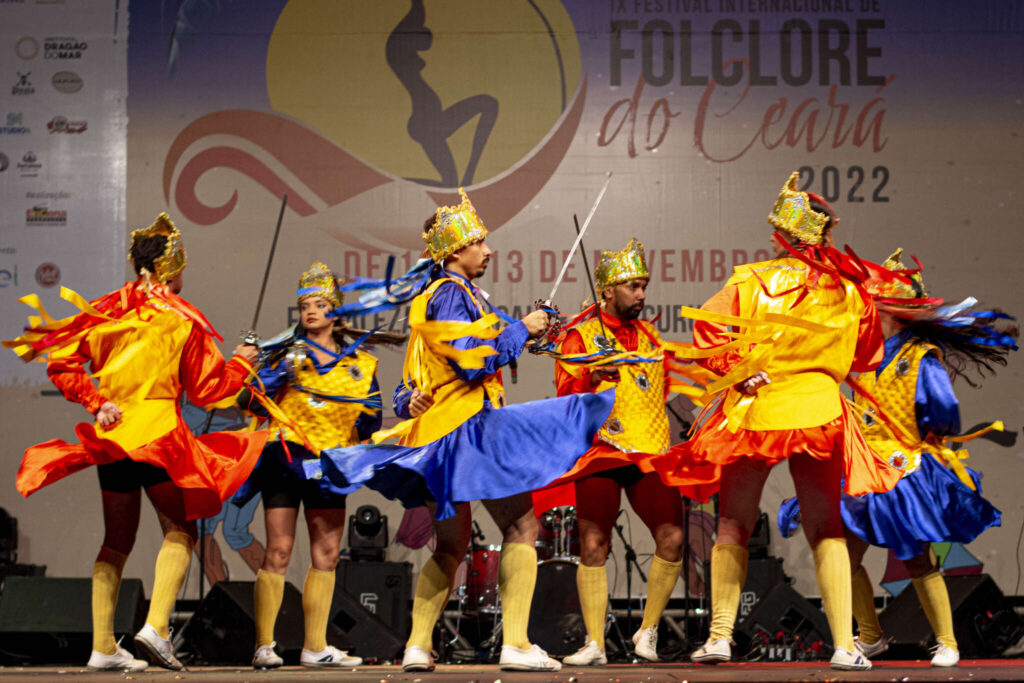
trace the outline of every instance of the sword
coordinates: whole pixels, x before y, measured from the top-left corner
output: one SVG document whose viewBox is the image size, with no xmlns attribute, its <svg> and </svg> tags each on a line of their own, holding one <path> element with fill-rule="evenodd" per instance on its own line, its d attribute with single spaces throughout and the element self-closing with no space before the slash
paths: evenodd
<svg viewBox="0 0 1024 683">
<path fill-rule="evenodd" d="M 252 325 L 248 331 L 243 333 L 243 340 L 245 344 L 258 345 L 260 340 L 256 331 L 258 321 L 271 267 L 276 249 L 276 247 L 282 224 L 284 212 L 287 204 L 288 198 L 288 194 L 283 194 L 283 198 L 265 270 L 253 320 Z"/>
<path fill-rule="evenodd" d="M 608 171 L 605 181 L 581 228 L 580 228 L 576 239 L 564 262 L 552 289 L 546 301 L 553 301 L 555 295 L 580 244 L 598 207 L 601 202 L 610 182 L 612 172 Z"/>
</svg>

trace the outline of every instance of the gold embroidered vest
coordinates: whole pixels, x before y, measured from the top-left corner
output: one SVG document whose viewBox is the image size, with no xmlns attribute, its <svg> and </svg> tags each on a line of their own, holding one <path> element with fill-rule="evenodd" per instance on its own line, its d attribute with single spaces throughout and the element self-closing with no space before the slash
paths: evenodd
<svg viewBox="0 0 1024 683">
<path fill-rule="evenodd" d="M 624 452 L 661 454 L 670 447 L 670 435 L 665 403 L 665 363 L 660 361 L 618 366 L 620 378 L 618 382 L 604 381 L 595 387 L 596 393 L 613 387 L 616 391 L 613 409 L 608 419 L 598 432 L 598 438 Z M 602 333 L 601 321 L 595 318 L 576 327 L 583 340 L 588 354 L 600 350 L 595 338 L 602 335 L 617 348 L 622 348 L 610 330 Z M 659 339 L 656 330 L 646 321 L 638 320 L 636 325 L 644 327 L 637 332 L 638 344 L 636 354 L 663 357 L 660 345 L 650 341 Z"/>
<path fill-rule="evenodd" d="M 920 364 L 926 354 L 937 351 L 935 346 L 919 343 L 909 343 L 904 345 L 892 360 L 878 376 L 874 372 L 861 374 L 858 381 L 880 404 L 889 417 L 905 429 L 917 442 L 921 441 L 916 418 L 915 400 Z M 858 394 L 854 400 L 861 420 L 861 428 L 868 445 L 891 465 L 903 470 L 905 474 L 915 470 L 920 466 L 921 447 L 910 450 L 896 439 L 886 425 L 879 420 L 869 402 Z"/>
<path fill-rule="evenodd" d="M 359 441 L 355 428 L 356 421 L 364 409 L 363 404 L 332 401 L 320 398 L 289 384 L 284 390 L 284 394 L 277 397 L 276 402 L 286 414 L 298 423 L 318 452 L 326 448 L 349 446 Z M 377 358 L 367 353 L 358 351 L 341 359 L 326 373 L 321 375 L 310 357 L 305 357 L 293 370 L 294 383 L 322 394 L 363 398 L 369 395 L 377 365 Z M 301 443 L 301 439 L 290 429 L 273 421 L 270 428 L 281 430 L 285 439 Z"/>
</svg>

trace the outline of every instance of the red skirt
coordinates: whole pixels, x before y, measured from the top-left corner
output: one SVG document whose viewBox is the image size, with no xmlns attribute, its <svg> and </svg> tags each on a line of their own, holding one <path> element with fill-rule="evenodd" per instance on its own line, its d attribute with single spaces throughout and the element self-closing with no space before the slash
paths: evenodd
<svg viewBox="0 0 1024 683">
<path fill-rule="evenodd" d="M 256 465 L 269 434 L 267 430 L 252 432 L 215 432 L 195 438 L 180 419 L 176 428 L 151 442 L 129 452 L 124 451 L 117 443 L 99 436 L 91 423 L 79 423 L 75 429 L 81 443 L 68 443 L 57 438 L 29 448 L 25 451 L 17 476 L 16 484 L 18 491 L 27 497 L 36 491 L 69 475 L 91 466 L 110 463 L 126 458 L 151 464 L 166 470 L 172 481 L 182 489 L 187 519 L 206 518 L 220 513 L 223 503 L 243 484 Z"/>
</svg>

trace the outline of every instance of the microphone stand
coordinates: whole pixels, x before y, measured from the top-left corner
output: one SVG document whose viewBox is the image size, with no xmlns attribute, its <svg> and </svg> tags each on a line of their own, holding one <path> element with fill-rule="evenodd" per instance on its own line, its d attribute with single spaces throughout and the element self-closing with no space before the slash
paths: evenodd
<svg viewBox="0 0 1024 683">
<path fill-rule="evenodd" d="M 642 581 L 647 582 L 647 578 L 637 560 L 637 555 L 634 549 L 627 541 L 623 532 L 622 525 L 616 521 L 614 527 L 625 549 L 627 592 L 627 612 L 626 616 L 627 626 L 627 631 L 632 633 L 632 592 L 631 588 L 632 570 L 634 566 Z M 632 651 L 627 643 L 627 651 Z"/>
</svg>

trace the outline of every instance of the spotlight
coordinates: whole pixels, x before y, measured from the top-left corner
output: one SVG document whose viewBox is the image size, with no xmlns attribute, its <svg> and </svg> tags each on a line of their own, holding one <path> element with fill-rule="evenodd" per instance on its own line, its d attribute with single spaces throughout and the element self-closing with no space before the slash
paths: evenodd
<svg viewBox="0 0 1024 683">
<path fill-rule="evenodd" d="M 387 517 L 380 514 L 378 508 L 372 505 L 364 505 L 359 507 L 349 519 L 349 545 L 351 558 L 356 561 L 369 560 L 383 561 L 388 540 Z"/>
</svg>

